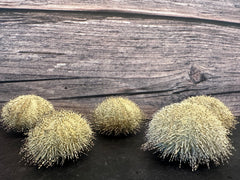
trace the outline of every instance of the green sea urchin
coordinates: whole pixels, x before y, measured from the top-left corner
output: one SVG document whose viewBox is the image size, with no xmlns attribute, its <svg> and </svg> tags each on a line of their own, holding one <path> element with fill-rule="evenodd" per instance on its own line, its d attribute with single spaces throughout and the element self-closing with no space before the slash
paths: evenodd
<svg viewBox="0 0 240 180">
<path fill-rule="evenodd" d="M 150 122 L 147 130 L 146 137 L 147 142 L 142 146 L 143 150 L 154 150 L 160 153 L 160 158 L 169 158 L 171 161 L 176 160 L 181 162 L 188 163 L 194 172 L 200 164 L 206 164 L 209 168 L 209 162 L 211 161 L 218 165 L 228 160 L 233 148 L 227 136 L 229 132 L 212 112 L 202 105 L 194 104 L 186 102 L 181 103 L 176 103 L 165 107 L 155 113 L 152 120 Z"/>
<path fill-rule="evenodd" d="M 51 114 L 47 115 L 43 117 L 41 122 L 34 128 L 29 131 L 25 143 L 20 152 L 23 156 L 23 159 L 30 164 L 38 166 L 40 168 L 43 166 L 47 167 L 52 166 L 55 164 L 63 164 L 66 159 L 78 159 L 79 155 L 85 151 L 89 150 L 93 143 L 93 132 L 90 126 L 84 118 L 79 114 L 70 111 L 62 110 L 60 111 L 56 111 Z"/>
<path fill-rule="evenodd" d="M 94 112 L 94 123 L 95 129 L 101 133 L 101 134 L 112 135 L 118 135 L 122 134 L 127 135 L 127 134 L 136 133 L 140 128 L 141 123 L 143 119 L 143 114 L 139 107 L 133 102 L 126 98 L 120 97 L 111 97 L 106 99 L 102 102 L 102 103 L 98 105 Z"/>
<path fill-rule="evenodd" d="M 54 110 L 54 108 L 52 104 L 48 101 L 38 96 L 34 95 L 23 95 L 9 101 L 2 109 L 2 113 L 1 115 L 2 117 L 1 121 L 3 124 L 7 129 L 13 129 L 17 131 L 23 132 L 29 129 L 33 128 L 38 121 L 40 117 Z"/>
<path fill-rule="evenodd" d="M 234 116 L 231 112 L 228 107 L 224 105 L 225 104 L 218 99 L 210 96 L 194 96 L 196 97 L 191 97 L 183 101 L 184 102 L 194 103 L 205 106 L 207 108 L 215 114 L 222 123 L 224 127 L 225 127 L 228 129 L 233 129 L 237 123 Z"/>
</svg>

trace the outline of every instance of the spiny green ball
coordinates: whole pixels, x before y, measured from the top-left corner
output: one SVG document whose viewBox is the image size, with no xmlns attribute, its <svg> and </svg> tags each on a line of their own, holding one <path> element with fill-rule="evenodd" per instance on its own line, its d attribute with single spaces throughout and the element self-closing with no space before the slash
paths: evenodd
<svg viewBox="0 0 240 180">
<path fill-rule="evenodd" d="M 29 164 L 38 166 L 40 168 L 43 166 L 47 167 L 52 166 L 55 164 L 63 164 L 66 159 L 78 159 L 80 154 L 88 150 L 92 147 L 93 143 L 93 132 L 90 126 L 86 120 L 79 114 L 69 111 L 62 110 L 60 111 L 56 111 L 51 114 L 47 115 L 43 117 L 41 122 L 34 128 L 29 131 L 25 143 L 20 152 L 23 156 L 23 159 Z"/>
<path fill-rule="evenodd" d="M 53 105 L 48 101 L 38 96 L 34 95 L 23 95 L 9 101 L 2 109 L 2 115 L 1 113 L 2 118 L 1 121 L 6 128 L 9 129 L 13 129 L 17 131 L 23 132 L 34 127 L 39 120 L 40 117 L 53 111 L 54 109 Z"/>
<path fill-rule="evenodd" d="M 146 137 L 147 142 L 142 146 L 143 150 L 154 150 L 160 153 L 160 158 L 169 158 L 171 162 L 174 160 L 182 162 L 187 163 L 190 165 L 193 171 L 197 170 L 198 166 L 201 164 L 209 166 L 209 162 L 211 161 L 218 165 L 228 160 L 233 148 L 228 137 L 228 131 L 222 124 L 214 114 L 203 105 L 193 104 L 185 102 L 170 105 L 163 108 L 154 114 L 147 130 Z"/>
<path fill-rule="evenodd" d="M 140 128 L 141 123 L 143 119 L 143 114 L 139 107 L 135 103 L 130 100 L 126 98 L 120 97 L 112 97 L 105 99 L 102 103 L 98 105 L 94 112 L 94 123 L 95 129 L 101 133 L 101 134 L 112 135 L 118 135 L 122 134 L 127 135 L 133 133 L 135 134 Z"/>
<path fill-rule="evenodd" d="M 224 105 L 225 104 L 218 99 L 210 96 L 198 96 L 194 97 L 191 97 L 183 101 L 185 102 L 194 103 L 205 106 L 208 109 L 214 113 L 222 123 L 224 127 L 228 128 L 226 129 L 230 129 L 234 128 L 237 123 L 234 116 L 231 112 L 228 107 Z"/>
</svg>

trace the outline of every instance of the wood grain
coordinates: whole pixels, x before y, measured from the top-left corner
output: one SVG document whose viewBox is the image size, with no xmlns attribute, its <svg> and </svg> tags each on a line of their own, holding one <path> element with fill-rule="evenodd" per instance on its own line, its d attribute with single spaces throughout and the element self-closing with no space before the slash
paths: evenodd
<svg viewBox="0 0 240 180">
<path fill-rule="evenodd" d="M 42 1 L 38 0 L 2 0 L 0 3 L 0 8 L 29 9 L 55 10 L 78 11 L 83 11 L 118 12 L 125 13 L 144 14 L 161 16 L 176 17 L 194 18 L 198 19 L 219 21 L 235 23 L 240 23 L 240 1 L 238 0 L 184 0 L 142 0 L 138 1 L 134 0 L 93 0 L 46 0 Z"/>
<path fill-rule="evenodd" d="M 240 116 L 240 35 L 240 28 L 236 26 L 231 26 L 193 21 L 177 20 L 136 16 L 126 16 L 119 14 L 113 14 L 66 12 L 12 11 L 0 10 L 0 101 L 1 105 L 10 99 L 22 94 L 37 94 L 52 101 L 57 106 L 76 110 L 85 114 L 89 115 L 97 103 L 101 102 L 106 96 L 119 95 L 127 96 L 142 107 L 149 117 L 158 109 L 173 102 L 178 102 L 190 96 L 205 94 L 211 95 L 220 99 L 229 106 L 236 116 Z"/>
</svg>

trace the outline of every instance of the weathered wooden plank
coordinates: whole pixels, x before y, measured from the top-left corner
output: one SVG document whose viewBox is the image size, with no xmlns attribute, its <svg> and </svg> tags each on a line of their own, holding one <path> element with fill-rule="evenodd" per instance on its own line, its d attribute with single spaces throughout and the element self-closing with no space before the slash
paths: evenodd
<svg viewBox="0 0 240 180">
<path fill-rule="evenodd" d="M 70 108 L 88 114 L 92 110 L 96 103 L 100 102 L 104 97 L 112 95 L 126 95 L 139 104 L 149 116 L 155 111 L 165 105 L 176 102 L 193 95 L 208 94 L 219 98 L 230 107 L 236 116 L 240 116 L 240 60 L 240 28 L 236 26 L 223 26 L 214 24 L 171 20 L 154 18 L 110 16 L 96 14 L 57 12 L 16 12 L 0 11 L 0 18 L 0 101 L 1 105 L 11 98 L 21 94 L 34 93 L 50 100 L 58 107 Z"/>
<path fill-rule="evenodd" d="M 222 21 L 237 23 L 240 23 L 240 1 L 236 0 L 220 0 L 216 1 L 202 0 L 174 0 L 176 1 L 168 0 L 140 0 L 142 1 L 130 0 L 126 1 L 124 0 L 120 0 L 116 1 L 112 0 L 72 0 L 47 0 L 43 1 L 37 0 L 2 0 L 0 3 L 0 8 L 30 9 L 56 10 L 79 11 L 106 11 L 134 13 L 157 15 L 163 16 L 178 17 L 183 17 L 203 19 Z"/>
</svg>

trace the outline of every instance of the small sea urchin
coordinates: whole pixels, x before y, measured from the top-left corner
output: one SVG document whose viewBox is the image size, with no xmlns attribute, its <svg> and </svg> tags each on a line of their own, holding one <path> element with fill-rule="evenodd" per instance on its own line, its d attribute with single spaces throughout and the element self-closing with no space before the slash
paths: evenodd
<svg viewBox="0 0 240 180">
<path fill-rule="evenodd" d="M 136 133 L 140 128 L 141 123 L 143 119 L 143 114 L 139 107 L 133 102 L 126 98 L 120 97 L 111 97 L 106 99 L 102 102 L 102 103 L 98 105 L 94 112 L 94 123 L 95 129 L 101 133 L 101 134 L 112 135 L 118 135 L 122 134 L 127 135 L 127 134 Z"/>
<path fill-rule="evenodd" d="M 9 129 L 13 129 L 17 131 L 23 132 L 34 127 L 38 121 L 40 117 L 53 111 L 54 109 L 53 105 L 51 103 L 44 99 L 38 96 L 34 95 L 23 95 L 9 101 L 2 109 L 2 115 L 1 113 L 2 118 L 1 121 L 6 128 Z"/>
<path fill-rule="evenodd" d="M 189 164 L 194 172 L 200 164 L 206 164 L 209 168 L 209 162 L 211 161 L 218 165 L 228 160 L 229 157 L 233 148 L 228 137 L 228 131 L 218 119 L 218 117 L 204 106 L 187 102 L 183 102 L 181 103 L 177 103 L 164 107 L 153 115 L 153 118 L 150 122 L 147 130 L 146 137 L 147 142 L 142 146 L 143 150 L 153 150 L 160 153 L 160 158 L 168 158 L 172 161 L 175 160 Z"/>
<path fill-rule="evenodd" d="M 222 102 L 218 99 L 210 96 L 194 96 L 196 97 L 191 97 L 183 101 L 184 102 L 194 103 L 197 104 L 205 106 L 206 108 L 214 113 L 222 123 L 225 128 L 229 129 L 233 129 L 237 123 L 234 116 L 227 106 Z"/>
<path fill-rule="evenodd" d="M 66 159 L 77 159 L 81 153 L 88 150 L 93 144 L 93 132 L 90 126 L 84 118 L 79 114 L 70 111 L 63 110 L 59 111 L 56 111 L 48 115 L 43 117 L 41 122 L 34 128 L 29 131 L 25 143 L 20 152 L 23 156 L 23 159 L 27 161 L 30 164 L 38 166 L 39 168 L 43 166 L 47 167 L 51 166 L 55 164 L 63 164 Z"/>
</svg>

